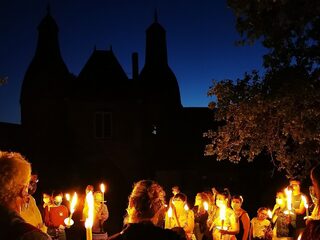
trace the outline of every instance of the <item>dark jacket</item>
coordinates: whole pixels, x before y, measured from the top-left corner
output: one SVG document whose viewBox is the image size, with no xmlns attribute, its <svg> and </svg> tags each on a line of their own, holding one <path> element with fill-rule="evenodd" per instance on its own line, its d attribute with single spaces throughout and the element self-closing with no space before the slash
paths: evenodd
<svg viewBox="0 0 320 240">
<path fill-rule="evenodd" d="M 163 229 L 154 225 L 151 222 L 147 221 L 145 222 L 130 224 L 128 224 L 124 230 L 108 238 L 108 240 L 138 240 L 136 239 L 143 240 L 180 240 L 184 239 L 182 238 L 175 232 L 171 230 L 167 229 Z"/>
<path fill-rule="evenodd" d="M 4 240 L 51 240 L 51 237 L 37 228 L 25 222 L 17 213 L 6 208 L 0 205 L 0 238 Z"/>
</svg>

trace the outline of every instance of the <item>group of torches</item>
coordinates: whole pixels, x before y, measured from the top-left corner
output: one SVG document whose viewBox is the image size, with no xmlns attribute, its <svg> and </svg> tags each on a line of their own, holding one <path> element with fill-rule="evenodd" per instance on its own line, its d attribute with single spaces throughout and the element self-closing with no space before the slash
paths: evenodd
<svg viewBox="0 0 320 240">
<path fill-rule="evenodd" d="M 86 240 L 92 240 L 92 229 L 94 218 L 94 200 L 93 193 L 94 192 L 90 191 L 86 194 L 86 201 L 88 205 L 88 211 L 87 216 L 88 216 L 85 221 L 86 235 Z M 65 196 L 67 201 L 70 202 L 70 213 L 69 217 L 64 220 L 64 223 L 69 227 L 73 225 L 74 221 L 72 220 L 72 216 L 75 211 L 78 199 L 77 193 L 75 191 L 74 193 L 71 200 L 70 194 L 67 193 Z M 105 185 L 102 182 L 100 185 L 100 189 L 102 193 L 103 197 L 103 201 L 101 202 L 104 202 Z"/>
<path fill-rule="evenodd" d="M 284 192 L 286 196 L 287 204 L 287 210 L 283 213 L 290 215 L 288 216 L 295 214 L 292 210 L 292 192 L 293 191 L 288 188 L 284 188 Z M 224 225 L 226 218 L 226 212 L 227 206 L 224 204 L 220 207 L 219 212 L 219 217 L 221 222 L 221 226 L 216 226 L 217 229 L 227 230 L 226 226 L 224 226 Z M 302 200 L 305 208 L 306 210 L 306 215 L 305 219 L 309 219 L 309 208 L 307 200 L 305 196 L 302 196 Z M 170 221 L 173 216 L 173 210 L 171 206 L 170 206 L 167 213 Z M 207 211 L 209 210 L 209 206 L 208 202 L 204 201 L 203 204 L 205 210 Z M 268 216 L 271 220 L 272 216 L 272 212 L 269 208 L 268 212 Z M 189 209 L 187 204 L 185 204 L 184 208 L 187 212 Z M 210 228 L 210 231 L 213 227 L 213 222 Z M 301 237 L 301 236 L 302 235 L 298 236 Z"/>
<path fill-rule="evenodd" d="M 94 201 L 93 192 L 89 191 L 86 195 L 86 199 L 88 206 L 88 216 L 85 221 L 86 235 L 86 240 L 92 240 L 92 229 L 94 218 Z M 72 226 L 74 223 L 72 216 L 75 211 L 78 199 L 77 193 L 75 192 L 72 197 L 72 200 L 68 192 L 66 195 L 66 200 L 70 202 L 70 213 L 69 217 L 64 220 L 65 224 L 68 226 Z M 287 209 L 284 213 L 289 215 L 293 215 L 292 206 L 292 190 L 285 188 L 284 193 L 285 191 L 287 202 Z M 224 203 L 219 210 L 220 211 L 219 216 L 221 222 L 221 226 L 217 227 L 217 228 L 225 230 L 224 223 L 226 219 L 226 209 L 227 207 Z M 306 197 L 302 195 L 302 200 L 306 209 L 306 220 L 309 216 L 308 203 Z M 173 211 L 171 205 L 168 210 L 169 221 L 172 217 Z M 100 185 L 100 189 L 102 193 L 104 198 L 105 186 L 102 182 Z M 209 204 L 205 201 L 203 204 L 206 211 L 210 210 L 209 209 Z M 185 204 L 184 208 L 187 212 L 189 209 L 188 204 Z M 270 209 L 268 212 L 269 218 L 272 218 L 272 213 Z"/>
</svg>

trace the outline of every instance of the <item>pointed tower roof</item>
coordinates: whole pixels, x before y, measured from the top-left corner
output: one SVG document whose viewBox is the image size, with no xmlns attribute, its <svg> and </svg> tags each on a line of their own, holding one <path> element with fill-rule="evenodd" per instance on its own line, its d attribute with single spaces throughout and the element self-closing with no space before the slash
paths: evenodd
<svg viewBox="0 0 320 240">
<path fill-rule="evenodd" d="M 181 107 L 180 93 L 178 83 L 175 75 L 171 69 L 168 64 L 167 53 L 166 32 L 165 30 L 158 21 L 158 16 L 156 11 L 154 17 L 154 22 L 147 28 L 146 33 L 146 47 L 145 64 L 142 70 L 139 78 L 142 86 L 145 90 L 145 94 L 150 96 L 146 98 L 153 98 L 157 102 L 166 102 L 174 107 Z"/>
<path fill-rule="evenodd" d="M 47 15 L 43 18 L 38 27 L 38 41 L 34 57 L 27 70 L 23 81 L 20 101 L 31 99 L 36 99 L 40 97 L 61 97 L 66 95 L 66 92 L 69 85 L 70 74 L 61 56 L 58 37 L 58 33 L 59 29 L 48 8 L 47 11 Z"/>
<path fill-rule="evenodd" d="M 158 22 L 158 16 L 157 9 L 155 9 L 154 16 L 154 22 Z"/>
<path fill-rule="evenodd" d="M 123 69 L 119 63 L 111 48 L 108 50 L 94 50 L 92 54 L 83 68 L 80 73 L 76 81 L 76 90 L 75 94 L 79 96 L 85 96 L 89 97 L 101 95 L 112 92 L 113 89 L 122 86 L 128 82 L 128 78 Z"/>
</svg>

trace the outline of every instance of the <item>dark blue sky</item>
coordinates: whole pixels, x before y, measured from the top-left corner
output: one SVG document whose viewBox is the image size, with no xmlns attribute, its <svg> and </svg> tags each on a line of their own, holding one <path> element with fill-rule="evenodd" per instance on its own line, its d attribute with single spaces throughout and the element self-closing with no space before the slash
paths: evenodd
<svg viewBox="0 0 320 240">
<path fill-rule="evenodd" d="M 232 79 L 242 77 L 244 72 L 256 68 L 260 69 L 262 64 L 262 56 L 265 51 L 261 46 L 257 45 L 249 47 L 236 47 L 234 42 L 240 38 L 235 29 L 235 18 L 224 0 L 50 0 L 1 0 L 0 8 L 0 77 L 8 76 L 8 83 L 0 88 L 0 122 L 20 123 L 20 110 L 19 101 L 21 84 L 26 70 L 34 55 L 37 42 L 37 26 L 46 14 L 46 5 L 50 2 L 51 12 L 59 27 L 59 35 L 61 52 L 69 71 L 77 75 L 85 64 L 92 52 L 95 45 L 99 49 L 109 49 L 111 44 L 115 54 L 128 76 L 131 77 L 131 53 L 135 51 L 139 53 L 139 68 L 142 69 L 144 62 L 145 38 L 145 30 L 153 21 L 154 10 L 158 9 L 158 19 L 161 25 L 165 28 L 167 33 L 168 61 L 178 80 L 180 88 L 182 104 L 186 107 L 206 107 L 210 99 L 206 95 L 213 78 L 219 80 L 227 78 Z"/>
</svg>

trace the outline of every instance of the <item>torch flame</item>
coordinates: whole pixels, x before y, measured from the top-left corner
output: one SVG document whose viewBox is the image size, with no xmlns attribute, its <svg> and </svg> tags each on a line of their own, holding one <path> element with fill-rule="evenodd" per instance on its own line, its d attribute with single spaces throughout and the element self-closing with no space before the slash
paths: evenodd
<svg viewBox="0 0 320 240">
<path fill-rule="evenodd" d="M 184 210 L 187 211 L 189 210 L 189 208 L 187 204 L 184 205 Z"/>
<path fill-rule="evenodd" d="M 103 194 L 105 191 L 105 186 L 102 182 L 100 185 L 100 189 Z"/>
<path fill-rule="evenodd" d="M 204 201 L 203 204 L 205 210 L 208 211 L 209 207 L 208 202 Z"/>
<path fill-rule="evenodd" d="M 308 204 L 307 200 L 305 196 L 303 196 L 301 197 L 305 208 L 308 208 Z"/>
<path fill-rule="evenodd" d="M 271 219 L 272 217 L 272 212 L 269 208 L 267 213 L 269 218 Z"/>
<path fill-rule="evenodd" d="M 220 215 L 219 216 L 221 221 L 224 221 L 226 218 L 226 205 L 225 204 L 221 204 L 220 209 Z"/>
<path fill-rule="evenodd" d="M 94 200 L 93 195 L 91 191 L 88 191 L 90 192 L 86 195 L 86 199 L 88 204 L 88 217 L 86 219 L 85 224 L 85 228 L 92 228 L 94 217 Z"/>
<path fill-rule="evenodd" d="M 172 210 L 173 212 L 171 205 L 168 210 L 168 217 L 171 218 L 172 216 Z"/>
<path fill-rule="evenodd" d="M 300 240 L 302 236 L 302 233 L 300 233 L 297 239 L 298 240 Z"/>
<path fill-rule="evenodd" d="M 75 192 L 72 198 L 72 200 L 70 206 L 70 210 L 71 214 L 74 213 L 76 204 L 77 204 L 77 193 Z"/>
<path fill-rule="evenodd" d="M 285 188 L 285 192 L 287 201 L 287 208 L 289 212 L 290 213 L 292 209 L 292 190 L 290 190 L 287 188 Z"/>
<path fill-rule="evenodd" d="M 67 193 L 65 195 L 66 200 L 69 201 L 70 201 L 70 195 L 71 194 Z"/>
</svg>

